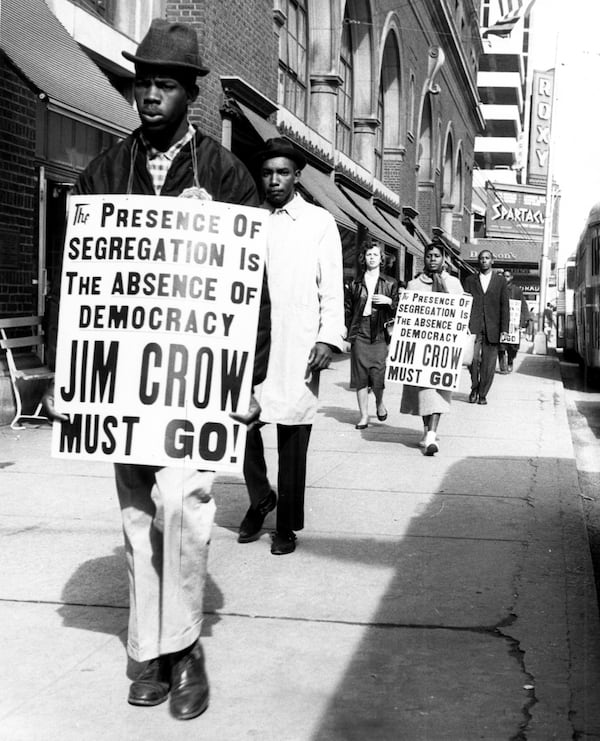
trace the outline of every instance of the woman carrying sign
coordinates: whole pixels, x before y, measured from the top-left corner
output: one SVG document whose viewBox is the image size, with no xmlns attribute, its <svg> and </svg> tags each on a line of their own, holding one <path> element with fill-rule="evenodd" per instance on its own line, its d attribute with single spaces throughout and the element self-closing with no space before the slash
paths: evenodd
<svg viewBox="0 0 600 741">
<path fill-rule="evenodd" d="M 375 397 L 377 418 L 383 422 L 387 417 L 387 411 L 383 401 L 385 366 L 388 349 L 384 327 L 385 323 L 394 318 L 398 302 L 398 284 L 396 280 L 380 273 L 380 268 L 385 258 L 382 247 L 377 243 L 367 243 L 360 252 L 359 261 L 364 272 L 360 277 L 352 282 L 346 295 L 345 305 L 346 325 L 348 329 L 347 341 L 351 343 L 351 371 L 350 388 L 356 389 L 360 418 L 355 427 L 360 430 L 368 427 L 368 392 L 371 387 Z"/>
<path fill-rule="evenodd" d="M 400 412 L 409 414 L 422 416 L 424 427 L 424 435 L 419 444 L 424 450 L 425 455 L 433 456 L 439 449 L 436 433 L 440 417 L 442 413 L 449 411 L 452 392 L 438 389 L 414 386 L 404 384 Z M 425 247 L 424 258 L 424 271 L 408 283 L 407 290 L 423 292 L 464 293 L 461 282 L 445 270 L 444 256 L 441 245 L 431 243 Z"/>
</svg>

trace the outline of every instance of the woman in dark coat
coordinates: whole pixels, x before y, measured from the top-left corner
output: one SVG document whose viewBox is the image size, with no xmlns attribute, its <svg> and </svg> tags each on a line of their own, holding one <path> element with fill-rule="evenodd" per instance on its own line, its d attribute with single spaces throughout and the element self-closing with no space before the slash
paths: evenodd
<svg viewBox="0 0 600 741">
<path fill-rule="evenodd" d="M 396 280 L 379 272 L 385 258 L 382 246 L 377 243 L 364 245 L 359 258 L 364 273 L 352 282 L 347 292 L 345 309 L 348 332 L 347 338 L 351 345 L 351 371 L 350 388 L 356 389 L 360 418 L 355 429 L 364 429 L 368 427 L 368 393 L 371 388 L 375 397 L 377 418 L 383 422 L 387 417 L 387 411 L 383 401 L 385 367 L 388 349 L 384 325 L 394 318 L 398 301 L 398 284 Z"/>
</svg>

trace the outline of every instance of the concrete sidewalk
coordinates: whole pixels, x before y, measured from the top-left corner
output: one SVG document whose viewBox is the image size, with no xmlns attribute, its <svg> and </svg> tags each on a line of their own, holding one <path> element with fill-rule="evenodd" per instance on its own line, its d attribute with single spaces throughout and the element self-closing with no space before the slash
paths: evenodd
<svg viewBox="0 0 600 741">
<path fill-rule="evenodd" d="M 127 593 L 121 531 L 111 466 L 50 459 L 50 429 L 0 430 L 0 497 L 2 561 L 0 572 L 0 653 L 3 679 L 0 700 L 0 737 L 11 741 L 207 739 L 211 741 L 429 741 L 600 739 L 600 634 L 589 552 L 562 386 L 555 357 L 519 354 L 515 373 L 496 377 L 486 407 L 467 404 L 468 382 L 465 371 L 450 414 L 441 418 L 439 455 L 425 458 L 418 447 L 421 419 L 399 415 L 400 385 L 387 388 L 388 420 L 358 432 L 355 395 L 348 390 L 349 361 L 342 355 L 323 376 L 320 413 L 311 440 L 307 498 L 307 525 L 292 556 L 271 557 L 267 531 L 257 543 L 237 545 L 237 527 L 248 505 L 242 479 L 221 477 L 215 489 L 218 511 L 213 535 L 203 638 L 212 693 L 210 709 L 198 719 L 180 723 L 169 716 L 167 703 L 152 709 L 127 705 L 128 670 L 124 646 L 127 620 Z M 271 471 L 275 471 L 274 430 L 266 428 Z"/>
</svg>

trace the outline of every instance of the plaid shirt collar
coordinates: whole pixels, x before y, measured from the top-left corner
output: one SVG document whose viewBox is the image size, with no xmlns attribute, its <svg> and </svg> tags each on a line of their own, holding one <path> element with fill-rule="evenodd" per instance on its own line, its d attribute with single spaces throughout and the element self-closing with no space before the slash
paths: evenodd
<svg viewBox="0 0 600 741">
<path fill-rule="evenodd" d="M 166 152 L 162 152 L 151 146 L 142 132 L 140 139 L 146 152 L 146 164 L 153 183 L 154 190 L 156 195 L 160 195 L 161 191 L 166 179 L 168 171 L 174 159 L 186 144 L 192 140 L 195 134 L 195 129 L 188 121 L 188 126 L 187 131 L 182 138 L 173 144 Z"/>
<path fill-rule="evenodd" d="M 153 147 L 149 142 L 143 133 L 141 133 L 141 141 L 146 151 L 147 157 L 150 161 L 156 158 L 164 158 L 170 161 L 172 161 L 179 152 L 195 135 L 195 129 L 192 124 L 188 120 L 188 127 L 186 132 L 182 138 L 176 142 L 165 152 L 163 152 Z"/>
</svg>

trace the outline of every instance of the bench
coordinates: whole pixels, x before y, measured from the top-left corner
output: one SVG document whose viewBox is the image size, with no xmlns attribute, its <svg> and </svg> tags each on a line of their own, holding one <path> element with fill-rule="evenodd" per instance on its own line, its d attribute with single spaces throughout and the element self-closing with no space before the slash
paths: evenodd
<svg viewBox="0 0 600 741">
<path fill-rule="evenodd" d="M 48 422 L 48 418 L 41 413 L 42 406 L 41 399 L 47 387 L 54 377 L 53 371 L 44 364 L 41 358 L 43 351 L 43 339 L 42 318 L 37 315 L 0 319 L 0 348 L 6 352 L 7 365 L 15 399 L 16 414 L 10 425 L 12 429 L 24 429 L 17 424 L 20 420 L 40 421 Z"/>
</svg>

